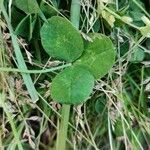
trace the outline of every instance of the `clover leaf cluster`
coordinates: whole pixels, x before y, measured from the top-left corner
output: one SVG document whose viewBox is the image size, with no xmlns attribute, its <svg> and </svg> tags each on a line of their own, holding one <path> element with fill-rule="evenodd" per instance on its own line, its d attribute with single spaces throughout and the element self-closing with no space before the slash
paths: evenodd
<svg viewBox="0 0 150 150">
<path fill-rule="evenodd" d="M 78 104 L 83 102 L 87 100 L 92 92 L 94 87 L 94 81 L 104 76 L 110 69 L 114 63 L 115 59 L 115 50 L 112 41 L 106 36 L 102 34 L 96 33 L 91 33 L 87 35 L 90 39 L 89 41 L 85 41 L 77 29 L 73 27 L 71 23 L 67 19 L 57 16 L 53 16 L 43 25 L 40 32 L 42 45 L 47 54 L 52 57 L 61 60 L 68 62 L 72 64 L 71 66 L 65 69 L 58 74 L 56 76 L 52 81 L 51 92 L 51 97 L 56 101 L 60 103 L 71 104 Z"/>
</svg>

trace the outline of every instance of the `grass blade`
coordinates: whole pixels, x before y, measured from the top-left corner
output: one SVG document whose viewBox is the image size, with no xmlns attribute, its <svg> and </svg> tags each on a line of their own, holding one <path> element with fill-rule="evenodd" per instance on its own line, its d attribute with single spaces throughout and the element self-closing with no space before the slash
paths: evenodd
<svg viewBox="0 0 150 150">
<path fill-rule="evenodd" d="M 16 143 L 18 146 L 19 150 L 23 150 L 23 148 L 21 142 L 19 138 L 19 133 L 17 131 L 16 126 L 13 120 L 12 115 L 9 111 L 5 103 L 5 95 L 2 93 L 0 93 L 1 106 L 3 107 L 4 111 L 5 112 L 9 122 L 12 129 L 13 133 Z"/>
<path fill-rule="evenodd" d="M 26 65 L 20 49 L 19 45 L 17 41 L 17 36 L 15 35 L 10 22 L 8 15 L 4 6 L 3 4 L 2 8 L 2 12 L 7 23 L 10 33 L 14 49 L 16 57 L 18 64 L 18 68 L 24 70 L 24 69 L 27 70 L 27 66 Z M 31 98 L 33 102 L 36 102 L 39 98 L 37 94 L 37 92 L 35 88 L 30 75 L 25 73 L 22 73 L 22 76 L 27 89 Z"/>
</svg>

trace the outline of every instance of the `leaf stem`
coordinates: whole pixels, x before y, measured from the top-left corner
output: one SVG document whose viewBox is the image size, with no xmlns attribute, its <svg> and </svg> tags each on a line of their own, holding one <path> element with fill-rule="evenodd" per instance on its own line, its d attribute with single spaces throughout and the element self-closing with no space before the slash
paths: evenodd
<svg viewBox="0 0 150 150">
<path fill-rule="evenodd" d="M 80 8 L 81 3 L 80 5 L 80 0 L 72 0 L 71 8 L 70 12 L 71 10 L 71 15 L 70 19 L 74 27 L 78 29 L 79 27 L 80 13 L 81 6 Z"/>
<path fill-rule="evenodd" d="M 10 68 L 0 67 L 0 72 L 17 72 L 29 74 L 33 74 L 44 73 L 51 72 L 65 68 L 71 66 L 71 64 L 66 64 L 64 65 L 55 67 L 47 69 L 39 70 L 34 70 L 22 69 Z"/>
<path fill-rule="evenodd" d="M 60 128 L 59 128 L 57 141 L 56 150 L 66 150 L 66 143 L 67 137 L 68 125 L 69 119 L 70 109 L 70 105 L 63 104 L 62 109 L 62 114 Z"/>
</svg>

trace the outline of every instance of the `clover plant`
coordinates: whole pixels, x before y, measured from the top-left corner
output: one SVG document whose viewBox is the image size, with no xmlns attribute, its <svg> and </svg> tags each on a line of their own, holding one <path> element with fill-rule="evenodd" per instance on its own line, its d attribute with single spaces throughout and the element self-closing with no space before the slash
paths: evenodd
<svg viewBox="0 0 150 150">
<path fill-rule="evenodd" d="M 91 41 L 85 41 L 82 37 L 78 30 L 66 19 L 58 16 L 53 16 L 46 22 L 44 24 L 41 29 L 40 33 L 41 37 L 41 42 L 45 50 L 50 57 L 64 61 L 72 63 L 72 66 L 68 67 L 56 75 L 56 76 L 52 81 L 51 89 L 50 90 L 52 99 L 62 104 L 63 104 L 62 113 L 62 119 L 60 129 L 60 133 L 58 133 L 58 138 L 56 148 L 58 150 L 65 150 L 65 143 L 67 135 L 67 125 L 69 125 L 64 122 L 67 122 L 69 118 L 70 106 L 68 105 L 74 104 L 74 105 L 82 103 L 86 101 L 89 97 L 94 87 L 94 80 L 98 79 L 104 76 L 110 69 L 113 65 L 115 60 L 115 50 L 113 44 L 110 39 L 106 36 L 102 34 L 96 33 L 91 33 L 88 35 L 91 39 Z"/>
<path fill-rule="evenodd" d="M 69 62 L 73 62 L 71 67 L 66 69 L 61 72 L 53 79 L 51 89 L 51 94 L 52 98 L 58 102 L 68 104 L 78 104 L 83 102 L 88 99 L 91 93 L 94 86 L 94 78 L 98 79 L 104 76 L 110 69 L 114 63 L 115 59 L 115 50 L 113 44 L 110 39 L 106 36 L 98 33 L 94 33 L 88 34 L 92 41 L 84 41 L 81 36 L 77 29 L 73 27 L 71 23 L 64 18 L 57 16 L 53 16 L 42 26 L 41 31 L 41 41 L 44 48 L 47 53 L 52 57 Z"/>
</svg>

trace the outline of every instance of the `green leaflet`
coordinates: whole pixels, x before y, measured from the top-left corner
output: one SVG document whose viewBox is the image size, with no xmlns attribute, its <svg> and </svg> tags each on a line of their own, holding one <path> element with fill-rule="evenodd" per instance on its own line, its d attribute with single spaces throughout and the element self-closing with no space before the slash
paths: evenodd
<svg viewBox="0 0 150 150">
<path fill-rule="evenodd" d="M 70 22 L 63 18 L 58 16 L 56 16 L 49 19 L 48 18 L 48 23 L 45 22 L 41 29 L 41 39 L 43 47 L 45 50 L 49 55 L 50 56 L 59 59 L 64 60 L 68 62 L 72 62 L 76 60 L 76 59 L 80 57 L 84 49 L 83 41 L 81 36 L 79 32 L 74 28 Z"/>
<path fill-rule="evenodd" d="M 96 79 L 98 79 L 102 77 L 110 70 L 113 65 L 115 61 L 115 50 L 113 44 L 110 39 L 106 36 L 101 34 L 95 33 L 93 33 L 89 35 L 92 40 L 92 42 L 86 41 L 85 44 L 85 51 L 82 57 L 75 62 L 75 64 L 81 65 L 85 67 L 94 75 Z"/>
<path fill-rule="evenodd" d="M 142 35 L 148 38 L 150 38 L 150 25 L 146 25 L 146 26 L 140 28 L 140 31 Z"/>
<path fill-rule="evenodd" d="M 51 89 L 51 97 L 55 100 L 60 103 L 71 104 L 78 104 L 83 102 L 86 101 L 92 92 L 92 90 L 94 86 L 94 78 L 89 71 L 84 68 L 80 66 L 72 66 L 68 68 L 67 68 L 61 72 L 53 79 Z"/>
<path fill-rule="evenodd" d="M 139 47 L 135 47 L 133 51 L 135 52 L 133 53 L 132 53 L 131 57 L 130 62 L 135 63 L 136 63 L 140 62 L 144 60 L 145 54 L 143 50 Z"/>
<path fill-rule="evenodd" d="M 28 38 L 30 40 L 32 37 L 32 33 L 33 29 L 32 24 L 32 20 L 31 15 L 27 15 L 26 17 L 22 19 L 22 20 L 18 25 L 15 30 L 15 33 L 18 35 Z"/>
<path fill-rule="evenodd" d="M 16 7 L 17 7 L 21 10 L 28 14 L 32 14 L 35 13 L 33 14 L 39 13 L 40 9 L 36 0 L 15 0 L 15 3 Z"/>
<path fill-rule="evenodd" d="M 53 8 L 53 6 L 45 4 L 43 1 L 40 6 L 41 10 L 44 14 L 46 18 L 49 18 L 55 15 L 57 15 L 58 12 Z"/>
</svg>

